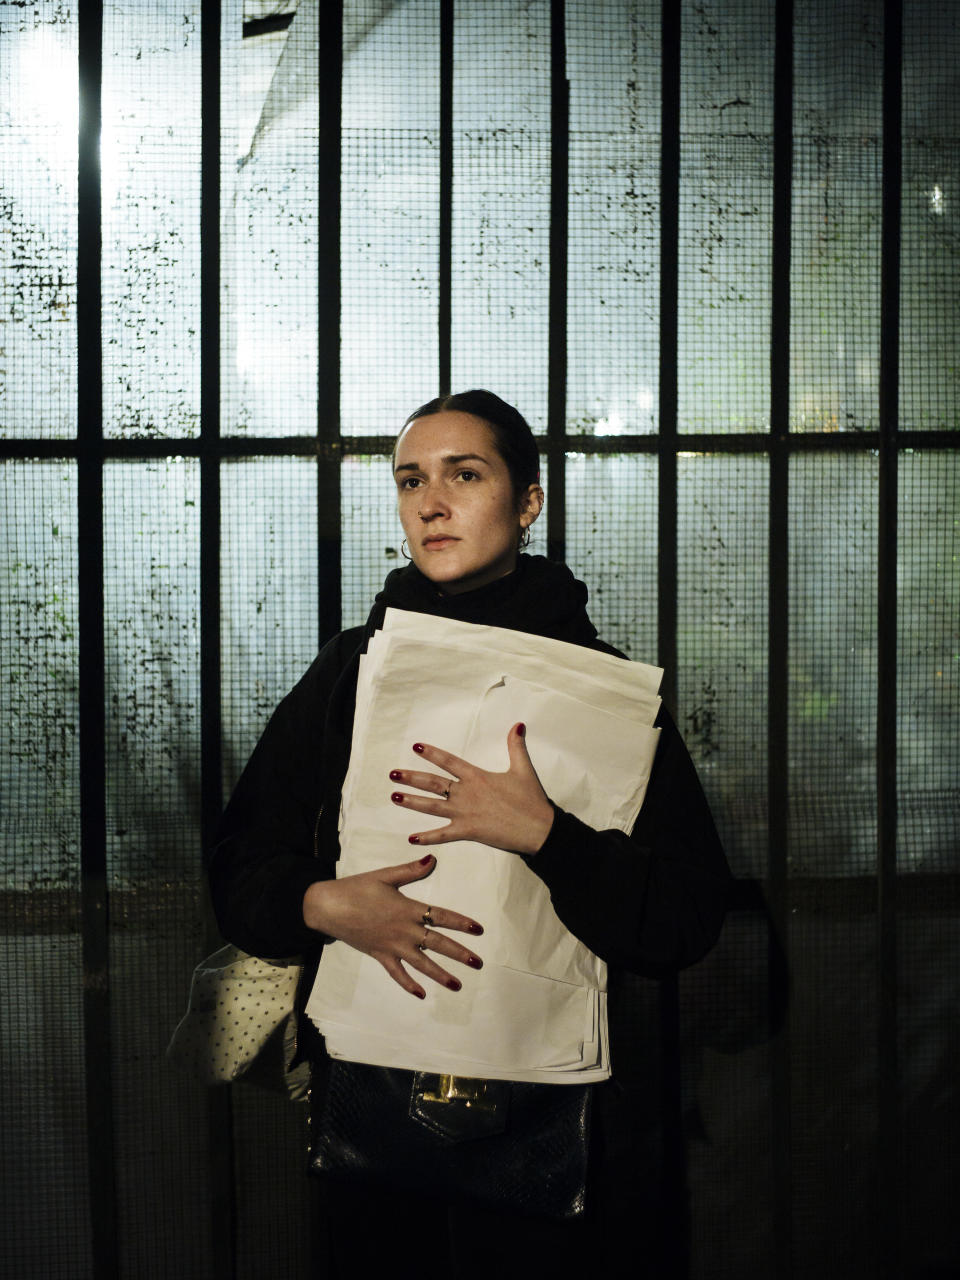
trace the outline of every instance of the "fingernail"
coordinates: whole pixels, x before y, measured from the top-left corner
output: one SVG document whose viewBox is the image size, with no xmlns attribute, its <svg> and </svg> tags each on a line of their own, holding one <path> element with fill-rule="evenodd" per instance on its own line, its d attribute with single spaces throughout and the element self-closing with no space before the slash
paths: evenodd
<svg viewBox="0 0 960 1280">
<path fill-rule="evenodd" d="M 422 754 L 424 750 L 424 745 L 420 743 L 414 743 L 412 748 L 415 753 Z"/>
<path fill-rule="evenodd" d="M 419 844 L 420 840 L 419 835 L 412 835 L 408 837 L 408 842 L 412 844 Z M 425 864 L 426 859 L 422 860 Z"/>
<path fill-rule="evenodd" d="M 484 933 L 482 926 L 472 922 L 467 928 L 467 930 L 470 934 L 478 936 Z"/>
<path fill-rule="evenodd" d="M 425 992 L 418 990 L 412 993 L 417 996 L 420 1000 L 425 999 Z"/>
<path fill-rule="evenodd" d="M 430 864 L 433 860 L 433 854 L 428 854 L 419 861 L 419 865 L 424 866 Z M 419 842 L 419 836 L 413 836 L 409 838 L 411 843 L 415 843 Z"/>
<path fill-rule="evenodd" d="M 451 978 L 447 980 L 445 985 L 452 991 L 461 991 L 462 984 L 456 978 Z"/>
<path fill-rule="evenodd" d="M 392 770 L 389 774 L 389 778 L 394 781 L 398 781 L 402 780 L 402 776 L 401 771 L 397 770 Z"/>
<path fill-rule="evenodd" d="M 403 793 L 395 792 L 391 796 L 391 800 L 396 804 L 402 804 L 404 799 Z"/>
<path fill-rule="evenodd" d="M 525 735 L 525 724 L 520 723 L 517 728 L 517 733 L 519 737 L 523 738 Z"/>
<path fill-rule="evenodd" d="M 467 959 L 467 963 L 469 967 L 479 970 L 484 966 L 482 960 L 474 956 L 472 956 Z"/>
</svg>

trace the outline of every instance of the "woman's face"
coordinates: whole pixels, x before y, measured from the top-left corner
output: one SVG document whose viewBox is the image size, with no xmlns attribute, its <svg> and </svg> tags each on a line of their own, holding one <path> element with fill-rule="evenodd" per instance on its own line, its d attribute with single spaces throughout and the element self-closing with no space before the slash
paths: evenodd
<svg viewBox="0 0 960 1280">
<path fill-rule="evenodd" d="M 479 587 L 510 573 L 515 567 L 520 534 L 539 514 L 544 496 L 538 485 L 531 485 L 518 499 L 514 494 L 510 473 L 496 446 L 494 435 L 482 420 L 462 411 L 444 411 L 413 421 L 399 436 L 394 458 L 399 513 L 413 562 L 420 571 L 446 593 L 459 593 Z"/>
</svg>

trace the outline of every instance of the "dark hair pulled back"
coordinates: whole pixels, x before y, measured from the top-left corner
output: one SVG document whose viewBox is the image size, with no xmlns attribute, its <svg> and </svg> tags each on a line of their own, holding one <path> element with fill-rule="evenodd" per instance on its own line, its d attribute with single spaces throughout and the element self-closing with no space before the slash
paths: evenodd
<svg viewBox="0 0 960 1280">
<path fill-rule="evenodd" d="M 540 468 L 539 451 L 530 426 L 518 410 L 492 392 L 480 388 L 436 397 L 411 413 L 404 424 L 404 429 L 417 419 L 448 411 L 467 413 L 483 421 L 491 430 L 498 451 L 509 471 L 515 498 L 519 501 L 530 485 L 539 484 Z"/>
</svg>

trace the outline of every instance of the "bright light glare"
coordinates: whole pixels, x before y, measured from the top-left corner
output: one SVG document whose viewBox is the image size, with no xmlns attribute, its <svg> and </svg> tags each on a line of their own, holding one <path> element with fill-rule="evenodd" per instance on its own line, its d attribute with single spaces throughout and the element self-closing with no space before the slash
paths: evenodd
<svg viewBox="0 0 960 1280">
<path fill-rule="evenodd" d="M 309 333 L 303 330 L 297 335 L 288 335 L 287 340 L 280 342 L 270 340 L 261 329 L 254 328 L 247 322 L 248 317 L 240 313 L 237 318 L 236 365 L 238 376 L 247 383 L 260 383 L 265 391 L 275 391 L 278 380 L 294 377 L 305 361 L 315 359 Z"/>
<path fill-rule="evenodd" d="M 75 156 L 78 126 L 78 65 L 75 35 L 73 31 L 46 24 L 20 34 L 15 47 L 16 55 L 6 89 L 6 110 L 15 129 L 28 135 L 34 148 L 38 145 L 50 158 L 53 167 L 59 167 L 55 159 L 63 150 Z"/>
<path fill-rule="evenodd" d="M 945 211 L 944 206 L 944 195 L 943 190 L 940 184 L 935 184 L 932 189 L 929 195 L 931 211 L 936 215 L 943 215 Z"/>
<path fill-rule="evenodd" d="M 625 425 L 621 416 L 615 412 L 611 412 L 607 417 L 603 417 L 598 420 L 595 427 L 595 435 L 602 436 L 615 436 L 624 434 L 625 429 Z"/>
<path fill-rule="evenodd" d="M 641 413 L 646 414 L 652 411 L 654 404 L 654 393 L 650 388 L 643 386 L 637 391 L 636 398 L 636 402 Z"/>
</svg>

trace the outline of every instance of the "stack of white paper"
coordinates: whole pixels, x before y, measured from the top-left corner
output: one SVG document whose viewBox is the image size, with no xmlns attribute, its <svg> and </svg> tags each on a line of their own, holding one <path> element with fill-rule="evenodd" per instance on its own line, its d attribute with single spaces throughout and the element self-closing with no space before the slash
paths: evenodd
<svg viewBox="0 0 960 1280">
<path fill-rule="evenodd" d="M 384 625 L 361 660 L 351 757 L 342 795 L 340 877 L 409 860 L 408 835 L 442 821 L 390 803 L 389 770 L 399 767 L 440 772 L 411 753 L 413 742 L 431 742 L 487 770 L 507 769 L 507 732 L 518 721 L 525 722 L 527 750 L 548 797 L 592 827 L 630 831 L 640 809 L 657 745 L 660 670 L 555 640 L 388 609 Z M 438 860 L 432 876 L 403 890 L 411 897 L 465 913 L 483 924 L 484 936 L 472 945 L 485 962 L 480 972 L 455 966 L 464 987 L 457 994 L 426 980 L 427 1000 L 416 1002 L 373 959 L 338 941 L 326 946 L 307 1008 L 333 1057 L 429 1072 L 553 1083 L 594 1081 L 610 1075 L 606 1012 L 606 965 L 558 921 L 545 886 L 520 857 L 478 843 L 458 841 L 431 847 Z M 586 853 L 582 876 L 591 875 Z"/>
</svg>

